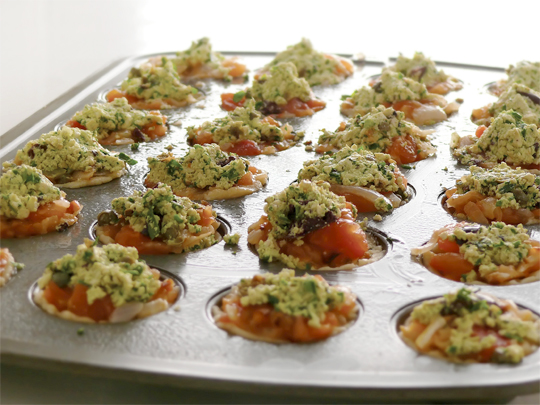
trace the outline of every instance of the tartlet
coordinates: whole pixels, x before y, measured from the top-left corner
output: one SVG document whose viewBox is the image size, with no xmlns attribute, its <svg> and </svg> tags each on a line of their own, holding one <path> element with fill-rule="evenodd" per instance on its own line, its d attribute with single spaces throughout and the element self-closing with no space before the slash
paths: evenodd
<svg viewBox="0 0 540 405">
<path fill-rule="evenodd" d="M 284 62 L 273 66 L 268 74 L 264 74 L 257 79 L 254 80 L 251 87 L 236 93 L 226 93 L 221 95 L 222 104 L 221 106 L 224 110 L 231 111 L 245 104 L 247 100 L 254 99 L 256 103 L 255 108 L 265 115 L 275 118 L 288 118 L 309 116 L 325 108 L 326 104 L 325 102 L 316 98 L 309 84 L 305 79 L 298 76 L 297 70 L 295 65 L 289 62 Z"/>
<path fill-rule="evenodd" d="M 219 52 L 212 51 L 212 47 L 209 38 L 205 37 L 193 42 L 189 49 L 177 52 L 175 57 L 170 58 L 178 74 L 182 79 L 189 80 L 213 79 L 222 80 L 228 82 L 245 77 L 247 71 L 246 66 L 240 63 L 236 57 L 226 58 Z M 150 58 L 150 62 L 158 66 L 162 64 L 162 57 Z"/>
<path fill-rule="evenodd" d="M 131 196 L 114 199 L 111 203 L 113 211 L 104 211 L 98 215 L 96 230 L 97 239 L 104 244 L 117 243 L 124 246 L 134 246 L 140 254 L 159 254 L 178 253 L 203 249 L 220 241 L 220 236 L 217 232 L 219 225 L 216 219 L 216 215 L 211 206 L 197 203 L 186 197 L 179 197 L 174 195 L 170 186 L 160 183 L 156 188 L 150 189 L 145 192 L 135 191 Z"/>
<path fill-rule="evenodd" d="M 508 285 L 529 283 L 540 279 L 540 241 L 531 239 L 523 225 L 514 226 L 496 222 L 488 226 L 482 226 L 461 222 L 457 224 L 450 224 L 434 232 L 431 238 L 425 245 L 411 249 L 411 254 L 420 256 L 422 263 L 435 274 L 448 279 L 473 284 Z"/>
<path fill-rule="evenodd" d="M 331 132 L 324 129 L 318 140 L 318 144 L 315 148 L 316 153 L 335 152 L 346 146 L 358 145 L 373 152 L 389 154 L 399 165 L 426 159 L 437 151 L 427 136 L 434 131 L 428 130 L 422 130 L 415 125 L 405 120 L 404 114 L 391 108 L 380 107 L 371 109 L 366 115 L 353 117 L 347 123 L 342 122 L 336 132 Z"/>
<path fill-rule="evenodd" d="M 325 182 L 312 182 L 303 180 L 298 183 L 293 183 L 284 190 L 266 199 L 264 210 L 266 214 L 248 228 L 248 243 L 255 248 L 261 260 L 270 262 L 280 261 L 290 268 L 321 270 L 331 270 L 352 269 L 376 261 L 385 254 L 372 236 L 365 233 L 366 224 L 356 222 L 356 208 L 346 201 L 344 197 L 336 195 L 330 191 L 330 184 Z"/>
<path fill-rule="evenodd" d="M 125 97 L 133 108 L 154 110 L 169 109 L 183 107 L 194 103 L 203 97 L 202 93 L 196 88 L 182 83 L 171 60 L 162 56 L 160 65 L 153 64 L 149 62 L 143 64 L 138 68 L 132 68 L 127 78 L 121 83 L 120 90 L 114 89 L 107 93 L 106 99 L 110 102 L 117 98 Z"/>
<path fill-rule="evenodd" d="M 395 110 L 403 112 L 406 119 L 418 125 L 430 125 L 442 121 L 447 120 L 450 115 L 459 109 L 459 103 L 455 102 L 450 103 L 441 95 L 428 92 L 425 85 L 407 77 L 401 73 L 385 70 L 372 87 L 366 86 L 354 91 L 351 95 L 342 97 L 343 101 L 340 108 L 342 113 L 348 117 L 363 116 L 377 106 L 391 107 Z"/>
<path fill-rule="evenodd" d="M 490 169 L 485 169 L 473 165 L 469 168 L 470 173 L 463 176 L 456 182 L 456 186 L 448 189 L 445 193 L 444 207 L 456 217 L 462 219 L 467 219 L 485 225 L 491 222 L 503 222 L 509 224 L 520 224 L 528 225 L 540 222 L 540 176 L 525 170 L 509 168 L 504 162 Z"/>
<path fill-rule="evenodd" d="M 358 316 L 358 307 L 355 296 L 347 287 L 331 286 L 320 276 L 305 275 L 301 277 L 295 277 L 295 270 L 285 269 L 278 274 L 267 273 L 255 275 L 252 279 L 243 279 L 211 309 L 216 325 L 234 335 L 238 335 L 251 340 L 262 341 L 270 343 L 305 343 L 323 340 L 342 332 L 352 325 Z"/>
<path fill-rule="evenodd" d="M 26 165 L 12 166 L 1 175 L 0 182 L 1 189 L 0 202 L 0 238 L 21 238 L 64 230 L 78 221 L 78 215 L 82 208 L 81 204 L 77 201 L 67 201 L 65 193 L 51 183 L 39 169 Z"/>
<path fill-rule="evenodd" d="M 272 154 L 289 148 L 297 143 L 299 139 L 303 137 L 303 132 L 295 132 L 290 124 L 282 124 L 269 116 L 265 116 L 255 108 L 256 102 L 250 99 L 246 101 L 242 107 L 237 107 L 225 117 L 207 121 L 198 127 L 191 126 L 187 128 L 188 142 L 192 144 L 203 144 L 216 143 L 224 152 L 232 152 L 242 156 L 252 156 L 262 154 Z"/>
<path fill-rule="evenodd" d="M 268 180 L 267 173 L 251 165 L 249 161 L 238 156 L 221 151 L 218 145 L 212 144 L 208 145 L 195 145 L 182 157 L 176 157 L 170 153 L 165 153 L 155 158 L 148 158 L 148 163 L 150 170 L 144 181 L 146 187 L 153 188 L 162 183 L 171 186 L 173 193 L 178 196 L 187 197 L 193 200 L 207 200 L 230 199 L 245 196 L 261 190 Z"/>
<path fill-rule="evenodd" d="M 139 259 L 136 249 L 114 244 L 98 247 L 86 238 L 84 244 L 78 246 L 75 255 L 69 254 L 48 264 L 44 273 L 37 282 L 37 288 L 33 293 L 33 301 L 47 313 L 67 320 L 88 323 L 109 323 L 126 322 L 134 319 L 147 317 L 166 310 L 175 303 L 179 295 L 179 287 L 170 279 L 160 280 L 160 270 L 151 268 L 143 261 Z"/>
<path fill-rule="evenodd" d="M 447 74 L 442 70 L 438 70 L 434 61 L 427 57 L 422 52 L 416 52 L 412 59 L 399 54 L 395 64 L 385 69 L 389 71 L 398 72 L 409 78 L 425 85 L 428 92 L 436 94 L 444 95 L 452 91 L 460 90 L 463 86 L 459 80 Z M 375 80 L 373 84 L 377 82 Z"/>
<path fill-rule="evenodd" d="M 30 141 L 20 150 L 19 149 L 12 163 L 19 165 L 26 164 L 40 169 L 47 178 L 55 185 L 65 188 L 79 188 L 104 184 L 127 173 L 125 160 L 134 163 L 127 155 L 114 153 L 104 148 L 99 144 L 91 131 L 64 126 L 58 130 L 41 135 L 39 139 Z M 5 162 L 3 167 L 7 167 Z"/>
<path fill-rule="evenodd" d="M 489 127 L 479 127 L 475 135 L 469 135 L 461 137 L 456 133 L 452 134 L 450 145 L 453 155 L 462 165 L 475 165 L 490 169 L 502 162 L 513 168 L 520 168 L 540 173 L 540 150 L 539 145 L 540 133 L 537 125 L 524 122 L 522 115 L 512 109 L 500 113 L 493 121 Z"/>
<path fill-rule="evenodd" d="M 119 145 L 152 141 L 164 136 L 167 132 L 166 117 L 156 111 L 149 112 L 133 109 L 125 97 L 115 99 L 109 103 L 95 103 L 87 105 L 80 111 L 75 114 L 65 125 L 91 131 L 95 134 L 99 143 L 103 145 Z"/>
<path fill-rule="evenodd" d="M 407 202 L 410 197 L 407 187 L 407 180 L 400 170 L 396 163 L 388 154 L 374 153 L 356 145 L 346 146 L 334 154 L 321 156 L 318 160 L 305 161 L 298 175 L 298 180 L 325 181 L 330 183 L 330 190 L 336 194 L 344 196 L 348 202 L 354 204 L 358 212 L 379 212 L 384 213 L 389 212 Z"/>
<path fill-rule="evenodd" d="M 296 67 L 299 77 L 305 78 L 310 86 L 323 85 L 333 85 L 341 82 L 354 73 L 354 65 L 350 60 L 333 54 L 324 53 L 316 51 L 313 47 L 310 40 L 304 38 L 298 43 L 290 46 L 284 51 L 277 54 L 272 61 L 256 72 L 255 78 L 257 79 L 263 75 L 269 73 L 272 67 L 280 63 L 287 62 L 293 63 Z"/>
<path fill-rule="evenodd" d="M 506 363 L 515 364 L 521 362 L 524 357 L 537 350 L 540 343 L 540 319 L 528 309 L 519 309 L 513 301 L 500 299 L 484 293 L 476 293 L 468 289 L 463 288 L 455 292 L 447 294 L 442 297 L 425 301 L 414 308 L 404 325 L 400 325 L 400 336 L 409 346 L 423 354 L 457 363 Z"/>
</svg>

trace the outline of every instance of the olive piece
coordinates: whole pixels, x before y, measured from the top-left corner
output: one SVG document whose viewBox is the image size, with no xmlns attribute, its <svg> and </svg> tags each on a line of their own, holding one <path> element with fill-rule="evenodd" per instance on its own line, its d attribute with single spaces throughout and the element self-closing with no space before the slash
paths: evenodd
<svg viewBox="0 0 540 405">
<path fill-rule="evenodd" d="M 70 275 L 66 273 L 62 272 L 54 272 L 52 276 L 52 280 L 58 287 L 62 288 L 68 285 L 68 284 L 70 280 Z"/>
<path fill-rule="evenodd" d="M 525 204 L 528 202 L 528 198 L 527 194 L 521 189 L 517 188 L 512 191 L 517 202 L 521 204 Z"/>
<path fill-rule="evenodd" d="M 165 230 L 163 234 L 163 238 L 169 240 L 173 240 L 177 238 L 179 233 L 179 229 L 173 226 L 171 226 Z"/>
<path fill-rule="evenodd" d="M 102 212 L 98 214 L 97 221 L 98 219 L 98 225 L 102 226 L 111 224 L 115 224 L 118 223 L 119 219 L 115 212 L 113 211 L 108 210 Z"/>
</svg>

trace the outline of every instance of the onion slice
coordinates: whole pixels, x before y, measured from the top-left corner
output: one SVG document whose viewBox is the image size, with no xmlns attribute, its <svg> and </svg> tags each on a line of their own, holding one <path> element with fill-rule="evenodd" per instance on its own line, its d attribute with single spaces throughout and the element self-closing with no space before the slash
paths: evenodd
<svg viewBox="0 0 540 405">
<path fill-rule="evenodd" d="M 386 204 L 391 204 L 394 208 L 396 207 L 392 201 L 388 198 L 382 194 L 374 190 L 362 187 L 356 186 L 348 186 L 333 184 L 331 184 L 330 191 L 331 191 L 339 195 L 346 194 L 350 194 L 358 196 L 367 200 L 373 203 L 378 199 L 381 198 L 385 201 Z M 397 206 L 401 203 L 401 199 L 400 202 Z"/>
<path fill-rule="evenodd" d="M 136 317 L 143 308 L 144 303 L 127 303 L 116 308 L 112 313 L 109 318 L 109 322 L 113 323 L 126 322 L 131 320 Z"/>
</svg>

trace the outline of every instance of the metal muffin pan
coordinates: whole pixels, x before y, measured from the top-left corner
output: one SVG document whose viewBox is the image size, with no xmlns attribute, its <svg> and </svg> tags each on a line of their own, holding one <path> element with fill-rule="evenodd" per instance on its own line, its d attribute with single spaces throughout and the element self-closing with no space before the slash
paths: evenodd
<svg viewBox="0 0 540 405">
<path fill-rule="evenodd" d="M 362 305 L 359 318 L 347 331 L 323 342 L 308 344 L 274 345 L 231 336 L 216 327 L 208 316 L 208 309 L 224 290 L 241 279 L 265 271 L 279 271 L 283 266 L 278 263 L 262 263 L 247 245 L 247 227 L 262 215 L 265 198 L 283 189 L 294 180 L 304 161 L 319 157 L 313 152 L 306 152 L 303 143 L 275 155 L 247 158 L 257 167 L 270 173 L 268 185 L 261 191 L 243 198 L 211 202 L 215 210 L 229 221 L 230 232 L 242 234 L 239 246 L 226 246 L 223 241 L 205 250 L 178 255 L 143 256 L 149 265 L 162 268 L 181 278 L 186 288 L 177 308 L 140 321 L 110 325 L 82 325 L 49 316 L 28 301 L 28 291 L 50 262 L 74 250 L 86 237 L 99 212 L 109 209 L 111 200 L 145 188 L 141 183 L 148 170 L 146 158 L 163 152 L 171 144 L 174 154 L 182 155 L 187 149 L 185 127 L 226 115 L 220 108 L 220 93 L 238 91 L 250 85 L 255 70 L 271 60 L 272 54 L 243 53 L 239 55 L 250 70 L 250 80 L 244 84 L 225 84 L 215 81 L 203 81 L 206 98 L 189 107 L 167 112 L 171 132 L 157 142 L 140 144 L 139 152 L 131 152 L 129 145 L 108 148 L 131 155 L 137 162 L 124 177 L 100 186 L 66 191 L 68 199 L 77 199 L 83 206 L 79 222 L 64 232 L 16 240 L 2 240 L 2 246 L 9 248 L 16 259 L 26 265 L 0 292 L 1 350 L 3 360 L 45 367 L 59 367 L 184 386 L 271 392 L 278 386 L 284 392 L 351 397 L 420 398 L 510 397 L 539 390 L 540 352 L 533 353 L 516 366 L 488 364 L 457 365 L 419 355 L 407 346 L 396 334 L 396 318 L 413 303 L 455 290 L 461 284 L 436 276 L 411 257 L 410 248 L 426 243 L 434 230 L 456 220 L 442 208 L 439 198 L 443 186 L 448 187 L 469 170 L 452 160 L 449 147 L 450 133 L 470 134 L 477 128 L 469 119 L 472 110 L 496 99 L 486 91 L 486 84 L 504 77 L 504 68 L 437 63 L 448 73 L 462 80 L 465 88 L 446 96 L 448 100 L 464 99 L 460 111 L 447 121 L 431 126 L 433 143 L 437 146 L 437 156 L 414 164 L 412 169 L 402 169 L 415 191 L 410 201 L 376 223 L 369 213 L 370 226 L 381 233 L 388 242 L 388 253 L 379 261 L 351 271 L 320 272 L 330 283 L 347 285 L 357 295 Z M 154 55 L 145 55 L 121 61 L 64 95 L 41 113 L 2 136 L 1 162 L 13 159 L 18 148 L 67 120 L 86 104 L 97 101 L 102 92 L 118 85 L 132 68 Z M 320 128 L 335 130 L 345 118 L 339 114 L 340 97 L 366 84 L 389 60 L 357 64 L 354 76 L 335 86 L 314 87 L 315 94 L 327 102 L 327 108 L 311 117 L 284 120 L 305 133 L 304 141 L 317 142 Z M 481 289 L 540 313 L 539 283 L 500 287 L 486 286 Z M 535 239 L 539 239 L 540 226 L 529 227 Z M 84 326 L 84 335 L 76 334 Z"/>
</svg>

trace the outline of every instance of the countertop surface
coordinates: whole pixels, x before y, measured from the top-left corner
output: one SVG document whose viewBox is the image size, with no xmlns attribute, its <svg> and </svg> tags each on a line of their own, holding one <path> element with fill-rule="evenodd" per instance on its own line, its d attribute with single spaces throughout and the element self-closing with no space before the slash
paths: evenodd
<svg viewBox="0 0 540 405">
<path fill-rule="evenodd" d="M 121 59 L 134 55 L 187 49 L 192 41 L 204 36 L 209 36 L 216 51 L 279 51 L 305 37 L 311 39 L 316 49 L 335 53 L 354 54 L 361 52 L 368 57 L 382 60 L 400 53 L 410 56 L 416 51 L 422 51 L 434 60 L 502 67 L 524 60 L 540 61 L 540 48 L 532 45 L 537 37 L 537 24 L 528 23 L 515 15 L 527 16 L 539 8 L 535 1 L 491 2 L 454 1 L 443 6 L 431 1 L 368 3 L 351 1 L 318 3 L 275 1 L 270 3 L 205 1 L 201 2 L 126 0 L 33 0 L 1 0 L 0 5 L 0 135 L 9 130 L 94 73 Z M 278 394 L 264 397 L 241 393 L 235 395 L 204 390 L 182 390 L 172 387 L 143 383 L 134 383 L 95 376 L 90 377 L 59 371 L 48 371 L 3 364 L 1 372 L 1 403 L 211 403 L 334 402 L 330 399 L 293 397 Z M 513 399 L 510 404 L 538 404 L 540 400 L 538 393 Z"/>
</svg>

